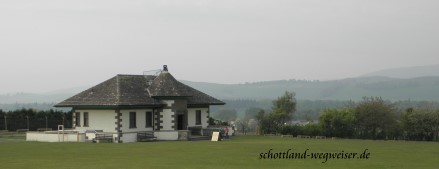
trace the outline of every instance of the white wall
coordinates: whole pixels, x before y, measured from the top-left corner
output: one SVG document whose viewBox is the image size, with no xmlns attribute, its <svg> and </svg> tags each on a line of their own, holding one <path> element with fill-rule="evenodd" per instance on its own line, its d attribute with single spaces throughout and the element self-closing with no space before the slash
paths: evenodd
<svg viewBox="0 0 439 169">
<path fill-rule="evenodd" d="M 172 112 L 172 109 L 163 109 L 160 113 L 160 115 L 164 116 L 159 119 L 163 122 L 159 125 L 163 127 L 159 130 L 176 130 L 173 127 L 175 123 L 172 123 L 172 122 L 175 118 L 171 116 L 176 114 L 174 113 L 176 112 Z M 163 103 L 167 105 L 167 107 L 172 107 L 172 105 L 176 102 L 173 100 L 162 100 Z"/>
<path fill-rule="evenodd" d="M 188 108 L 188 126 L 202 126 L 202 128 L 206 128 L 208 125 L 208 117 L 207 119 L 208 113 L 208 108 Z M 196 125 L 196 110 L 201 110 L 201 125 Z"/>
<path fill-rule="evenodd" d="M 81 120 L 81 126 L 76 126 L 75 130 L 102 130 L 105 132 L 116 132 L 115 129 L 115 122 L 116 122 L 115 118 L 116 114 L 115 115 L 115 110 L 75 110 L 75 112 L 80 112 Z M 90 126 L 86 127 L 83 126 L 84 122 L 84 112 L 88 112 L 89 114 L 89 125 Z"/>
<path fill-rule="evenodd" d="M 161 101 L 169 107 L 170 107 L 176 102 L 173 100 L 163 100 Z"/>
<path fill-rule="evenodd" d="M 85 134 L 83 133 L 76 133 L 60 134 L 54 133 L 34 132 L 27 132 L 26 135 L 26 141 L 31 141 L 50 142 L 85 142 Z"/>
<path fill-rule="evenodd" d="M 157 140 L 178 140 L 178 131 L 156 131 L 155 133 L 154 131 L 154 136 L 157 137 Z"/>
<path fill-rule="evenodd" d="M 137 133 L 123 133 L 123 136 L 121 137 L 121 141 L 124 143 L 137 142 Z"/>
<path fill-rule="evenodd" d="M 163 111 L 159 114 L 163 115 L 163 117 L 159 119 L 164 122 L 159 125 L 164 127 L 159 130 L 176 130 L 173 128 L 174 124 L 174 123 L 171 122 L 175 119 L 175 118 L 171 116 L 175 114 L 176 113 L 171 111 L 173 110 L 169 109 L 163 109 Z"/>
<path fill-rule="evenodd" d="M 146 112 L 151 112 L 154 110 L 150 109 L 134 109 L 130 110 L 120 110 L 120 111 L 122 115 L 122 128 L 121 126 L 122 132 L 128 132 L 147 131 L 151 131 L 154 129 L 151 127 L 145 127 L 146 123 Z M 130 128 L 129 123 L 130 120 L 129 117 L 130 112 L 136 112 L 136 128 Z M 153 124 L 154 126 L 154 121 Z"/>
</svg>

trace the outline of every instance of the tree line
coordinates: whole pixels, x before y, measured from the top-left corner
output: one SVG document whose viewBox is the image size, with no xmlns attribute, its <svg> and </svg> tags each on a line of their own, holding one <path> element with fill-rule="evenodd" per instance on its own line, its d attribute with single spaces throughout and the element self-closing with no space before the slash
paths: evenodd
<svg viewBox="0 0 439 169">
<path fill-rule="evenodd" d="M 296 104 L 296 110 L 292 116 L 293 119 L 298 120 L 318 120 L 321 112 L 329 108 L 334 109 L 342 109 L 362 100 L 361 99 L 353 101 L 349 100 L 305 100 L 297 99 Z M 231 118 L 221 114 L 225 113 L 239 118 L 243 118 L 247 116 L 247 111 L 250 109 L 262 109 L 266 112 L 270 112 L 272 108 L 272 100 L 253 100 L 245 99 L 229 100 L 225 99 L 226 105 L 222 106 L 212 106 L 210 111 L 212 116 L 219 119 L 225 120 L 221 118 Z M 439 102 L 433 101 L 406 100 L 405 100 L 395 101 L 391 103 L 396 111 L 402 112 L 409 108 L 420 109 L 430 109 L 434 110 L 439 109 Z M 253 115 L 257 112 L 253 111 Z"/>
<path fill-rule="evenodd" d="M 328 108 L 321 111 L 316 121 L 311 120 L 305 121 L 292 120 L 298 104 L 296 100 L 294 92 L 286 92 L 285 94 L 272 101 L 272 109 L 268 110 L 261 108 L 247 108 L 244 118 L 237 118 L 235 110 L 223 110 L 224 114 L 218 116 L 227 121 L 233 121 L 242 132 L 249 131 L 255 131 L 260 134 L 272 134 L 322 136 L 331 137 L 349 138 L 370 139 L 385 139 L 438 141 L 439 127 L 439 108 L 431 102 L 420 102 L 406 101 L 392 102 L 383 100 L 381 97 L 364 97 L 361 101 L 357 102 L 352 101 L 339 108 Z"/>
<path fill-rule="evenodd" d="M 66 112 L 62 112 L 64 111 L 49 109 L 51 110 L 44 110 L 38 111 L 34 109 L 27 109 L 23 108 L 18 110 L 10 111 L 4 111 L 0 108 L 0 130 L 15 131 L 19 129 L 27 129 L 33 131 L 39 128 L 51 128 L 52 130 L 56 130 L 58 125 L 64 125 L 65 128 L 72 128 L 72 111 Z"/>
<path fill-rule="evenodd" d="M 439 126 L 439 109 L 419 108 L 408 108 L 403 111 L 398 111 L 395 109 L 393 104 L 385 102 L 381 97 L 366 97 L 363 101 L 352 107 L 348 107 L 343 109 L 328 109 L 323 111 L 319 119 L 319 124 L 322 130 L 322 134 L 334 137 L 353 138 L 376 139 L 394 139 L 436 141 L 438 140 Z"/>
</svg>

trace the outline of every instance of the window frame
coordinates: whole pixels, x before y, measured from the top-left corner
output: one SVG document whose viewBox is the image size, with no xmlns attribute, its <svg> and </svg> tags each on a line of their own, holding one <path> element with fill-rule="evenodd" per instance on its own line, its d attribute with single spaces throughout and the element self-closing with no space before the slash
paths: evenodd
<svg viewBox="0 0 439 169">
<path fill-rule="evenodd" d="M 83 112 L 83 125 L 84 127 L 88 127 L 89 125 L 89 112 Z"/>
<path fill-rule="evenodd" d="M 80 124 L 81 120 L 81 113 L 79 112 L 75 112 L 75 127 L 81 127 L 81 122 Z"/>
<path fill-rule="evenodd" d="M 136 112 L 129 112 L 129 127 L 130 129 L 135 128 L 137 128 L 137 123 Z"/>
<path fill-rule="evenodd" d="M 195 117 L 196 115 L 195 120 L 195 125 L 202 125 L 201 115 L 201 113 L 202 115 L 201 110 L 196 110 Z"/>
<path fill-rule="evenodd" d="M 149 128 L 153 127 L 154 120 L 152 111 L 148 111 L 146 112 L 145 113 L 145 128 Z"/>
</svg>

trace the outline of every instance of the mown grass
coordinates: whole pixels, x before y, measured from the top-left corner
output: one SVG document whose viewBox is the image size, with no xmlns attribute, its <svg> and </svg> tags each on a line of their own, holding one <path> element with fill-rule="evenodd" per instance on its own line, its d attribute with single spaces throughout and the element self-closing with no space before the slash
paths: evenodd
<svg viewBox="0 0 439 169">
<path fill-rule="evenodd" d="M 97 168 L 103 168 L 107 169 L 116 168 L 223 168 L 351 168 L 421 168 L 426 169 L 430 168 L 435 169 L 439 168 L 439 142 L 385 141 L 359 140 L 326 140 L 249 136 L 236 136 L 230 140 L 221 142 L 199 141 L 179 142 L 173 141 L 115 144 L 71 143 L 12 142 L 0 143 L 0 168 L 18 168 L 22 169 L 29 168 Z M 362 153 L 366 148 L 370 154 L 370 159 L 329 159 L 325 164 L 323 159 L 278 159 L 259 159 L 260 153 L 264 153 L 271 149 L 273 153 L 293 149 L 289 152 L 303 152 L 308 149 L 308 153 L 315 152 L 345 152 Z"/>
</svg>

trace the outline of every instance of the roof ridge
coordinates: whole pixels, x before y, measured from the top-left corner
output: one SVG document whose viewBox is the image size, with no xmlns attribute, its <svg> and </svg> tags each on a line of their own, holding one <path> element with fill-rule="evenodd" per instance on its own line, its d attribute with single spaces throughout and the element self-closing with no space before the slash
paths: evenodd
<svg viewBox="0 0 439 169">
<path fill-rule="evenodd" d="M 117 74 L 117 76 L 142 76 L 144 75 L 132 74 Z"/>
<path fill-rule="evenodd" d="M 187 97 L 193 96 L 187 91 L 186 92 L 185 86 L 180 84 L 170 73 L 166 71 L 162 71 L 158 76 L 154 77 L 154 79 L 151 84 L 148 88 L 150 92 L 151 97 L 174 97 L 178 96 L 178 97 L 182 96 Z"/>
</svg>

